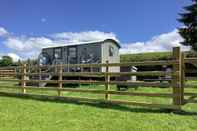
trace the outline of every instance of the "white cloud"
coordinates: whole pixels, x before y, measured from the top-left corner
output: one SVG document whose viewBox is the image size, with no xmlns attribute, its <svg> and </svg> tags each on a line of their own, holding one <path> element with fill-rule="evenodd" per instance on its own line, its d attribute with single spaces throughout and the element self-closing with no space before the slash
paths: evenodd
<svg viewBox="0 0 197 131">
<path fill-rule="evenodd" d="M 39 54 L 42 48 L 45 47 L 55 45 L 55 43 L 51 40 L 47 38 L 43 37 L 12 37 L 8 38 L 8 39 L 4 41 L 5 46 L 6 46 L 10 49 L 17 53 L 20 56 L 25 59 L 30 58 L 37 58 L 37 57 Z"/>
<path fill-rule="evenodd" d="M 52 46 L 64 45 L 72 43 L 78 43 L 82 42 L 93 41 L 102 40 L 110 38 L 118 40 L 117 39 L 116 35 L 113 33 L 108 33 L 97 31 L 75 32 L 67 32 L 57 33 L 50 35 L 46 37 L 41 36 L 39 37 L 20 36 L 12 35 L 6 35 L 11 33 L 7 32 L 4 28 L 0 27 L 0 36 L 6 36 L 3 43 L 6 47 L 10 49 L 11 54 L 10 52 L 9 54 L 14 60 L 32 58 L 37 58 L 42 48 Z M 177 46 L 181 46 L 182 50 L 188 50 L 191 48 L 184 46 L 180 45 L 180 42 L 184 39 L 178 34 L 177 30 L 173 30 L 172 32 L 166 33 L 156 36 L 154 36 L 151 40 L 144 42 L 137 42 L 133 43 L 123 44 L 121 49 L 120 50 L 120 54 L 129 53 L 151 52 L 162 51 L 168 51 L 172 50 L 172 47 Z"/>
<path fill-rule="evenodd" d="M 0 36 L 4 36 L 8 35 L 8 32 L 5 28 L 1 27 L 0 28 Z"/>
<path fill-rule="evenodd" d="M 124 44 L 122 49 L 120 49 L 120 53 L 122 54 L 129 53 L 134 53 L 151 52 L 170 51 L 172 50 L 172 47 L 178 46 L 182 47 L 180 48 L 185 51 L 190 49 L 190 47 L 181 45 L 180 42 L 184 40 L 183 39 L 179 34 L 177 30 L 173 30 L 172 32 L 166 33 L 156 36 L 154 36 L 151 40 L 144 42 L 139 42 Z"/>
<path fill-rule="evenodd" d="M 4 43 L 7 47 L 16 51 L 30 51 L 34 49 L 40 49 L 46 46 L 49 46 L 54 44 L 53 41 L 47 38 L 43 37 L 12 37 L 8 38 L 5 42 L 4 40 Z"/>
<path fill-rule="evenodd" d="M 14 62 L 16 62 L 20 59 L 21 61 L 22 58 L 16 54 L 14 53 L 8 53 L 7 55 L 11 57 L 12 58 Z"/>
<path fill-rule="evenodd" d="M 109 38 L 118 40 L 117 39 L 115 34 L 110 32 L 111 33 L 107 33 L 98 31 L 88 31 L 86 32 L 67 32 L 57 33 L 52 35 L 51 34 L 52 38 L 60 40 L 63 40 L 68 43 L 77 42 L 84 42 L 91 41 L 102 40 L 107 39 Z"/>
<path fill-rule="evenodd" d="M 42 48 L 52 46 L 56 46 L 69 44 L 75 42 L 85 42 L 90 41 L 103 40 L 108 38 L 112 38 L 116 39 L 116 38 L 115 34 L 111 33 L 107 33 L 96 31 L 90 31 L 86 32 L 77 32 L 79 33 L 72 32 L 68 32 L 58 33 L 51 35 L 50 35 L 47 37 L 36 37 L 18 36 L 20 37 L 15 36 L 11 36 L 9 37 L 3 42 L 5 46 L 17 53 L 17 54 L 23 58 L 36 58 L 39 54 Z"/>
</svg>

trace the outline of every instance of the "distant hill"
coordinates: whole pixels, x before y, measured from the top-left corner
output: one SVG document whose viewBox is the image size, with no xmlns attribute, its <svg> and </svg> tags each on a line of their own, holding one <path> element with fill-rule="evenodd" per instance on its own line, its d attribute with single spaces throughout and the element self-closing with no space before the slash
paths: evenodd
<svg viewBox="0 0 197 131">
<path fill-rule="evenodd" d="M 150 52 L 152 53 L 147 53 L 131 54 L 121 54 L 120 57 L 120 61 L 122 62 L 126 62 L 141 61 L 154 61 L 165 60 L 172 59 L 172 52 L 152 52 L 154 53 Z M 187 57 L 197 57 L 197 52 L 185 52 Z"/>
</svg>

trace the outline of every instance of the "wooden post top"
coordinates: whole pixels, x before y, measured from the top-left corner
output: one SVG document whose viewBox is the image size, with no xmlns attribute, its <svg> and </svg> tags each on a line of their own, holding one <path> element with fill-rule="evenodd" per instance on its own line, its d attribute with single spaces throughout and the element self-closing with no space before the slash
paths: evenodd
<svg viewBox="0 0 197 131">
<path fill-rule="evenodd" d="M 173 50 L 180 50 L 180 46 L 176 46 L 178 47 L 173 47 Z"/>
<path fill-rule="evenodd" d="M 26 67 L 27 66 L 26 62 L 24 65 L 23 63 L 23 67 Z"/>
<path fill-rule="evenodd" d="M 173 59 L 180 59 L 181 55 L 181 48 L 179 47 L 173 47 Z"/>
</svg>

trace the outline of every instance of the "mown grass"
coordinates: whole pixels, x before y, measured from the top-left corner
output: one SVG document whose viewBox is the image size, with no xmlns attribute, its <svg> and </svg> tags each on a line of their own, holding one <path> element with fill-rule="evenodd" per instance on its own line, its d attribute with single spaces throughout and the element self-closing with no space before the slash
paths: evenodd
<svg viewBox="0 0 197 131">
<path fill-rule="evenodd" d="M 166 110 L 160 109 L 151 109 L 143 107 L 130 106 L 122 105 L 109 105 L 97 103 L 75 102 L 47 101 L 38 100 L 12 97 L 0 96 L 0 131 L 44 131 L 42 130 L 50 131 L 116 131 L 176 131 L 195 131 L 197 128 L 197 104 L 188 104 L 183 107 L 184 112 L 180 114 L 178 113 L 173 113 Z M 140 97 L 114 96 L 113 95 L 112 99 L 123 99 L 137 101 L 143 101 L 157 103 L 171 103 L 171 99 L 162 98 Z M 169 88 L 151 88 L 141 87 L 136 90 L 131 88 L 129 91 L 138 92 L 152 92 L 159 93 L 169 92 L 173 91 Z M 69 96 L 79 96 L 95 98 L 104 98 L 104 95 L 100 95 L 83 93 L 74 93 L 66 92 L 62 95 Z M 53 95 L 57 95 L 57 92 L 51 91 L 36 91 L 28 90 L 28 93 L 41 94 Z M 83 85 L 79 88 L 91 88 L 104 89 L 104 86 Z M 14 92 L 21 92 L 21 90 L 16 90 L 10 89 L 0 88 L 0 91 Z M 186 91 L 189 92 L 197 92 L 197 88 L 187 88 Z M 12 85 L 17 83 L 1 83 L 0 82 L 1 86 L 6 85 L 12 86 Z M 197 85 L 197 82 L 192 81 L 191 84 Z M 111 88 L 115 91 L 115 86 Z"/>
</svg>

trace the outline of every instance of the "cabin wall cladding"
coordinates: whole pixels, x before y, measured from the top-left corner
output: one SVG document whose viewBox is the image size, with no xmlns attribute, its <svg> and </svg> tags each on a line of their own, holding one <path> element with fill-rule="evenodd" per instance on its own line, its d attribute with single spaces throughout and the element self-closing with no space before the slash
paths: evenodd
<svg viewBox="0 0 197 131">
<path fill-rule="evenodd" d="M 119 51 L 119 47 L 117 47 L 114 43 L 109 41 L 110 42 L 106 42 L 106 44 L 102 44 L 102 63 L 106 63 L 107 60 L 109 63 L 119 63 L 120 61 Z M 118 72 L 120 71 L 120 67 L 110 67 L 109 70 L 109 72 Z M 107 68 L 103 67 L 102 70 L 102 72 L 105 72 L 105 69 Z M 113 54 L 110 54 L 110 50 L 111 52 L 113 49 Z"/>
</svg>

